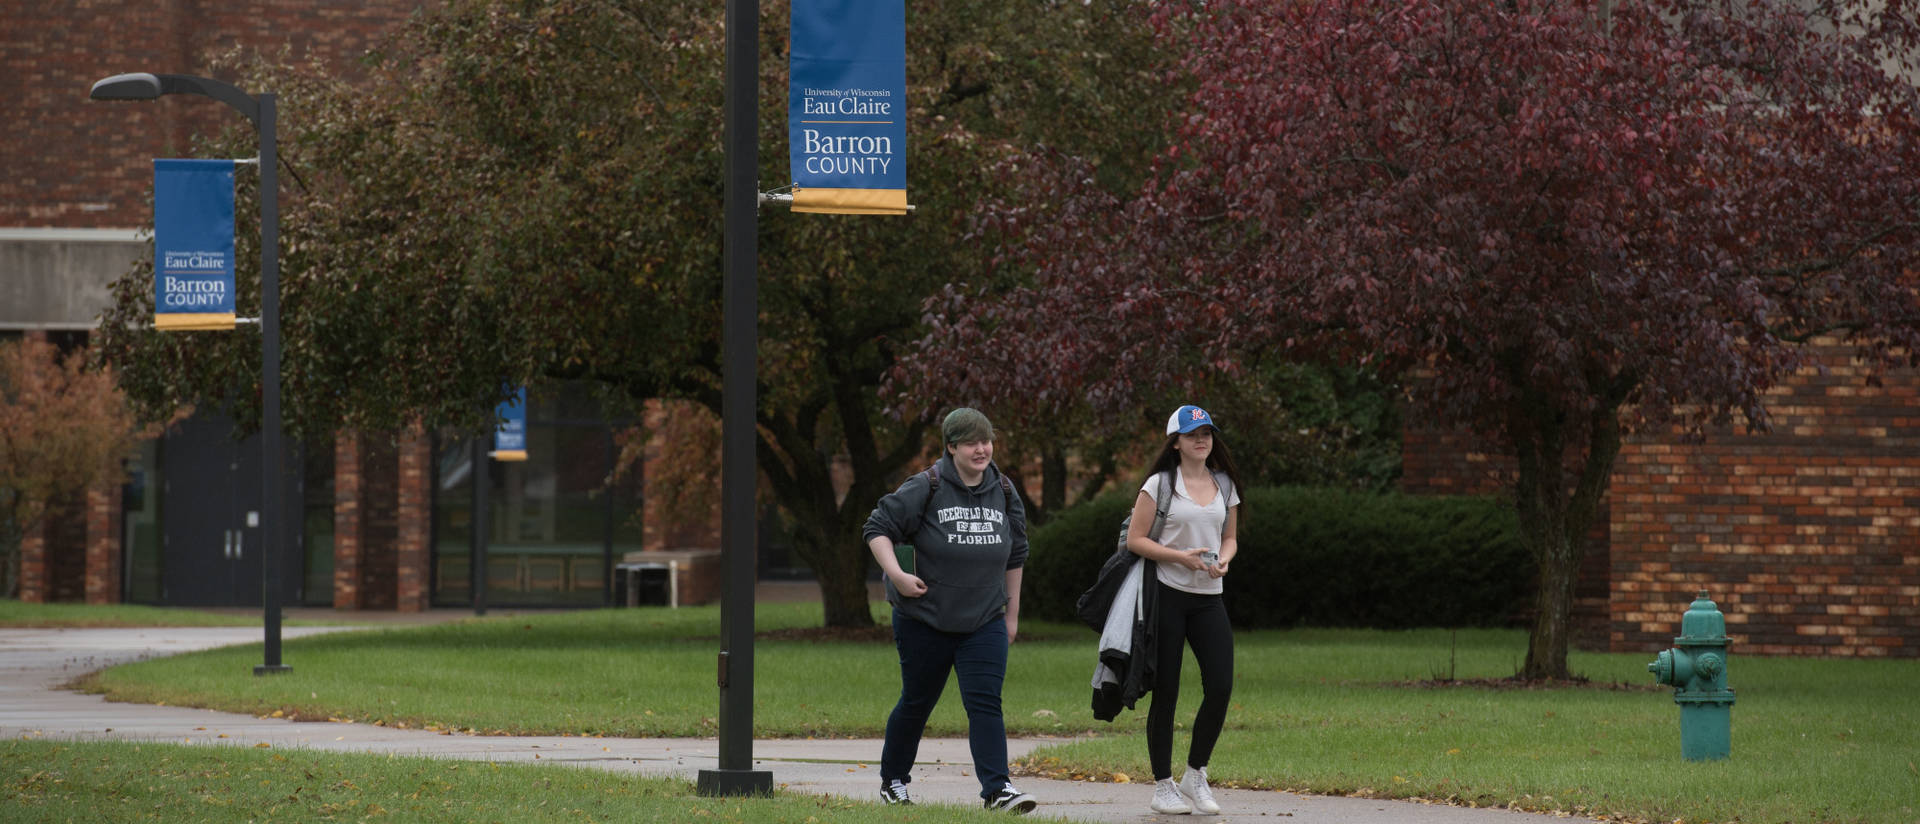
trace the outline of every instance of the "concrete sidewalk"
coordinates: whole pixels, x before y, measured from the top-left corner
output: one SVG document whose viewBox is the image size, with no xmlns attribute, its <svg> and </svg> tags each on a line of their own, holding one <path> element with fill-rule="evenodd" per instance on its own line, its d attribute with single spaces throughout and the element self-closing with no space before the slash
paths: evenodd
<svg viewBox="0 0 1920 824">
<path fill-rule="evenodd" d="M 549 763 L 694 779 L 699 770 L 718 768 L 715 739 L 644 739 L 466 736 L 342 723 L 296 722 L 193 709 L 117 703 L 57 688 L 84 673 L 126 662 L 220 645 L 260 642 L 260 628 L 144 628 L 136 629 L 0 629 L 0 738 L 144 741 L 381 753 L 502 762 Z M 1582 820 L 1557 816 L 1356 798 L 1306 796 L 1282 792 L 1222 789 L 1215 791 L 1224 811 L 1216 821 L 1245 821 L 1279 816 L 1314 824 L 1541 824 Z M 755 768 L 769 771 L 780 789 L 877 801 L 879 741 L 874 740 L 754 741 Z M 1155 815 L 1148 808 L 1151 785 L 1078 782 L 1016 777 L 1015 784 L 1041 801 L 1034 815 L 1086 822 L 1180 822 L 1188 817 Z M 976 805 L 979 792 L 964 739 L 929 739 L 923 743 L 913 785 L 917 800 Z M 1017 758 L 1049 742 L 1043 739 L 1010 740 L 1010 753 Z M 289 627 L 282 634 L 289 639 L 351 627 Z M 441 612 L 441 619 L 465 616 Z"/>
</svg>

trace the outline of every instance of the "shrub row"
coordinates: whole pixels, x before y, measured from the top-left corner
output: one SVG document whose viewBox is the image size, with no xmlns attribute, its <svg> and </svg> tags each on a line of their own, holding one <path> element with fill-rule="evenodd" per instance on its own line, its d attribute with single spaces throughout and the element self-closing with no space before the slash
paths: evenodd
<svg viewBox="0 0 1920 824">
<path fill-rule="evenodd" d="M 1493 499 L 1365 493 L 1326 488 L 1286 487 L 1249 490 L 1238 532 L 1239 551 L 1228 578 L 1225 598 L 1233 625 L 1244 629 L 1301 626 L 1382 628 L 1492 626 L 1513 623 L 1532 599 L 1535 564 L 1521 543 L 1513 510 Z M 1033 532 L 1023 585 L 1022 615 L 1045 620 L 1073 621 L 1073 605 L 1115 547 L 1119 524 L 1137 492 L 1128 490 L 1111 493 L 1069 509 Z"/>
</svg>

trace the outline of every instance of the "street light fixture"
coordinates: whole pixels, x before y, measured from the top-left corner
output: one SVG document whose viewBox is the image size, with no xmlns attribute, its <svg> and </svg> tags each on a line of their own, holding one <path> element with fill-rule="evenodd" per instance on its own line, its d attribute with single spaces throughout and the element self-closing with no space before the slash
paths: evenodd
<svg viewBox="0 0 1920 824">
<path fill-rule="evenodd" d="M 719 716 L 717 769 L 700 769 L 695 787 L 702 796 L 766 795 L 772 793 L 772 772 L 753 769 L 754 619 L 753 593 L 757 537 L 755 505 L 755 446 L 757 302 L 757 133 L 759 0 L 727 0 L 725 7 L 725 180 L 723 225 L 722 468 L 722 648 L 718 659 Z"/>
<path fill-rule="evenodd" d="M 281 615 L 280 564 L 285 524 L 281 400 L 281 346 L 279 326 L 276 97 L 271 91 L 254 97 L 235 86 L 211 78 L 174 74 L 131 73 L 112 76 L 96 82 L 90 90 L 91 100 L 153 100 L 167 94 L 195 94 L 219 100 L 245 115 L 257 130 L 260 183 L 262 375 L 263 512 L 261 525 L 264 539 L 262 569 L 265 648 L 264 663 L 253 670 L 258 675 L 291 671 L 281 660 Z"/>
</svg>

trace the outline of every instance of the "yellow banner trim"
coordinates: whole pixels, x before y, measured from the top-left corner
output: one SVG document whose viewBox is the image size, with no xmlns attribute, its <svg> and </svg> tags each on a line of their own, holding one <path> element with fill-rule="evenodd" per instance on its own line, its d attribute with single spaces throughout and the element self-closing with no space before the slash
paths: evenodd
<svg viewBox="0 0 1920 824">
<path fill-rule="evenodd" d="M 905 215 L 909 209 L 905 189 L 874 189 L 804 188 L 795 186 L 793 190 L 791 208 L 793 212 L 835 214 L 889 215 Z"/>
<path fill-rule="evenodd" d="M 511 450 L 507 451 L 490 451 L 489 455 L 495 460 L 506 462 L 528 460 L 528 452 L 524 450 Z"/>
<path fill-rule="evenodd" d="M 162 331 L 230 331 L 236 327 L 236 315 L 231 313 L 157 313 L 155 317 L 155 328 Z"/>
</svg>

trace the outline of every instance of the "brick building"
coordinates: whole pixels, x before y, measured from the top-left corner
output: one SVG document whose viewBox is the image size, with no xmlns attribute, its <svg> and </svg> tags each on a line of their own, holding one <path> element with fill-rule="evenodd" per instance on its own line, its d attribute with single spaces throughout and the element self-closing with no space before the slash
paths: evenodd
<svg viewBox="0 0 1920 824">
<path fill-rule="evenodd" d="M 345 73 L 386 32 L 424 5 L 418 0 L 259 0 L 219 4 L 104 0 L 86 3 L 13 3 L 0 7 L 0 64 L 14 80 L 14 105 L 0 153 L 0 338 L 29 336 L 80 347 L 110 299 L 107 288 L 148 251 L 153 157 L 193 157 L 193 136 L 250 127 L 223 103 L 190 95 L 137 104 L 89 102 L 90 84 L 109 75 L 138 71 L 216 76 L 210 57 L 235 48 L 317 59 Z M 259 506 L 262 499 L 258 439 L 235 442 L 230 420 L 206 410 L 145 447 L 127 466 L 128 480 L 62 503 L 23 541 L 20 589 L 23 600 L 257 606 L 261 599 Z M 323 442 L 289 445 L 283 604 L 417 610 L 471 603 L 474 460 L 466 441 L 415 430 L 402 433 L 341 433 Z M 530 461 L 488 466 L 488 602 L 497 605 L 597 605 L 613 599 L 613 566 L 629 552 L 672 546 L 717 546 L 717 525 L 696 524 L 668 532 L 642 516 L 644 467 L 609 487 L 617 430 L 637 422 L 609 420 L 579 392 L 561 391 L 529 403 Z M 712 587 L 695 573 L 678 587 L 684 603 L 712 597 Z"/>
<path fill-rule="evenodd" d="M 1742 654 L 1920 658 L 1920 413 L 1915 406 L 1920 376 L 1907 370 L 1888 375 L 1882 387 L 1870 387 L 1844 347 L 1827 343 L 1812 348 L 1813 362 L 1767 395 L 1774 431 L 1749 434 L 1741 427 L 1711 433 L 1700 443 L 1689 443 L 1669 432 L 1628 436 L 1615 463 L 1608 499 L 1589 541 L 1576 593 L 1576 640 L 1582 648 L 1618 652 L 1652 651 L 1669 646 L 1681 615 L 1699 590 L 1706 589 L 1726 615 L 1729 633 Z M 1500 488 L 1502 466 L 1457 435 L 1431 431 L 1408 431 L 1403 486 L 1413 493 L 1485 492 Z"/>
</svg>

